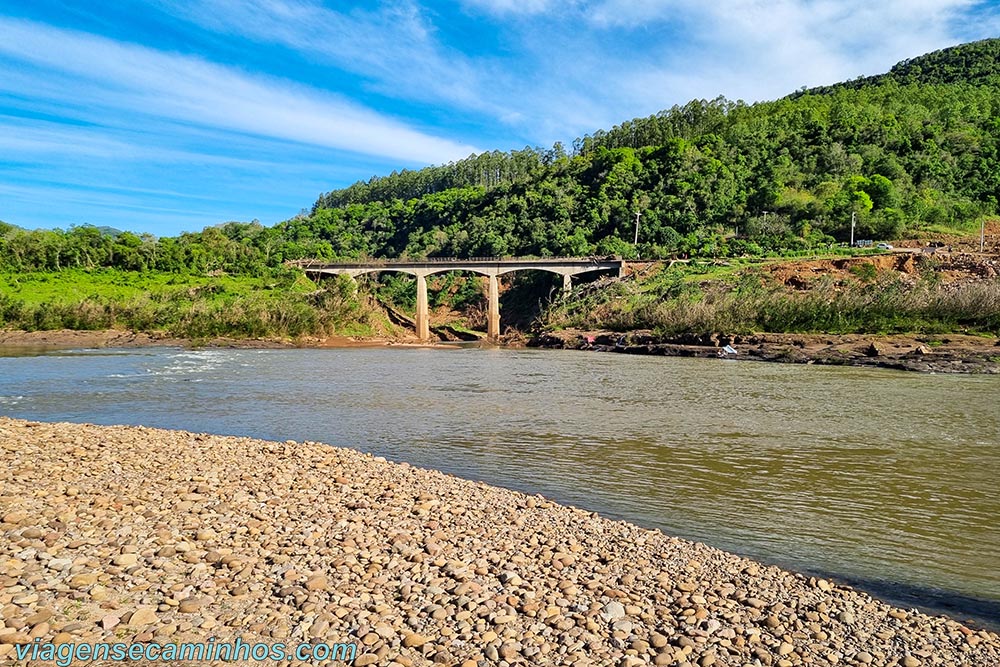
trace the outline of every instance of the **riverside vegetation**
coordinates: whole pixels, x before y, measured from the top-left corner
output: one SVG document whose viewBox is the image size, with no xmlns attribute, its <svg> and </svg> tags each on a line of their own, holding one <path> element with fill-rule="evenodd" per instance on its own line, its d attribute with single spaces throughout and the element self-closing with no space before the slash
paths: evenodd
<svg viewBox="0 0 1000 667">
<path fill-rule="evenodd" d="M 68 269 L 62 271 L 0 274 L 0 325 L 30 331 L 65 329 L 85 330 L 128 329 L 135 331 L 159 331 L 171 336 L 199 340 L 226 336 L 241 338 L 270 337 L 297 337 L 334 331 L 349 335 L 373 336 L 391 325 L 345 280 L 328 281 L 321 290 L 299 272 L 291 269 L 273 269 L 261 275 L 238 275 L 133 271 L 106 269 Z"/>
<path fill-rule="evenodd" d="M 274 442 L 143 428 L 40 423 L 0 418 L 0 658 L 37 638 L 47 642 L 180 642 L 204 640 L 295 643 L 314 639 L 358 643 L 357 666 L 482 665 L 664 666 L 833 665 L 904 667 L 1000 664 L 1000 636 L 951 620 L 893 607 L 843 585 L 797 574 L 708 547 L 528 495 L 313 442 Z"/>
<path fill-rule="evenodd" d="M 405 277 L 387 275 L 364 283 L 360 293 L 342 281 L 314 285 L 283 263 L 300 258 L 349 259 L 375 257 L 615 255 L 656 259 L 682 256 L 704 260 L 828 254 L 849 237 L 852 216 L 858 237 L 886 239 L 970 235 L 999 212 L 1000 178 L 1000 40 L 984 40 L 904 61 L 886 74 L 819 89 L 800 91 L 774 102 L 695 101 L 577 139 L 571 146 L 484 153 L 447 165 L 378 177 L 321 195 L 310 210 L 274 226 L 232 222 L 175 237 L 159 238 L 86 225 L 31 232 L 0 222 L 0 327 L 27 329 L 129 327 L 187 337 L 283 337 L 398 334 L 378 300 L 406 311 L 413 296 Z M 997 334 L 996 285 L 945 287 L 867 281 L 860 288 L 818 286 L 808 295 L 710 281 L 699 294 L 691 281 L 668 272 L 641 286 L 624 307 L 607 305 L 632 287 L 619 285 L 604 295 L 579 300 L 546 316 L 551 324 L 607 319 L 612 328 L 628 324 L 671 330 L 725 327 L 771 331 L 968 331 Z M 462 313 L 468 325 L 483 308 L 482 286 L 472 277 L 434 278 L 432 299 Z M 521 278 L 514 286 L 520 303 L 536 304 L 552 287 L 543 280 Z M 640 243 L 632 244 L 636 213 L 640 221 Z M 595 304 L 595 313 L 580 314 L 586 304 Z"/>
<path fill-rule="evenodd" d="M 609 285 L 583 290 L 547 310 L 545 324 L 550 328 L 608 329 L 618 331 L 649 329 L 666 336 L 689 332 L 809 332 L 890 334 L 907 332 L 940 333 L 964 331 L 997 335 L 1000 331 L 1000 282 L 995 278 L 944 284 L 938 273 L 940 266 L 909 260 L 928 265 L 915 277 L 893 270 L 879 271 L 873 261 L 857 261 L 846 278 L 825 274 L 799 289 L 792 289 L 771 277 L 765 269 L 752 265 L 741 270 L 728 265 L 709 274 L 710 266 L 681 270 L 657 270 L 649 279 L 609 281 Z M 984 260 L 1000 272 L 1000 261 Z"/>
</svg>

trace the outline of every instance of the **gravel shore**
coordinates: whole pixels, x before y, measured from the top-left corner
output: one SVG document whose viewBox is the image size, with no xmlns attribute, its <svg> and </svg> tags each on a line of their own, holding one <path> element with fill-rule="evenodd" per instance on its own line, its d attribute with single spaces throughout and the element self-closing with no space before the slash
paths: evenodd
<svg viewBox="0 0 1000 667">
<path fill-rule="evenodd" d="M 1000 637 L 950 620 L 892 607 L 860 592 L 532 496 L 317 443 L 275 442 L 144 428 L 25 422 L 0 417 L 0 662 L 12 662 L 14 646 L 37 638 L 57 642 L 107 641 L 171 643 L 208 640 L 358 642 L 357 665 L 613 665 L 904 665 L 1000 666 Z"/>
</svg>

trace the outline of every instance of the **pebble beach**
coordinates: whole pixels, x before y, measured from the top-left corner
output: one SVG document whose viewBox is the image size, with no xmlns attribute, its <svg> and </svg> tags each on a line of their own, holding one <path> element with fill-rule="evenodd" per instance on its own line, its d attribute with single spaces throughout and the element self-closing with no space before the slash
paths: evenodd
<svg viewBox="0 0 1000 667">
<path fill-rule="evenodd" d="M 879 665 L 913 667 L 936 665 L 1000 667 L 1000 636 L 950 619 L 894 607 L 846 586 L 792 572 L 545 499 L 317 442 L 276 442 L 137 427 L 42 423 L 0 418 L 0 664 L 14 664 L 15 646 L 33 643 L 128 642 L 252 641 L 357 643 L 355 665 L 484 667 L 512 665 L 707 666 Z"/>
</svg>

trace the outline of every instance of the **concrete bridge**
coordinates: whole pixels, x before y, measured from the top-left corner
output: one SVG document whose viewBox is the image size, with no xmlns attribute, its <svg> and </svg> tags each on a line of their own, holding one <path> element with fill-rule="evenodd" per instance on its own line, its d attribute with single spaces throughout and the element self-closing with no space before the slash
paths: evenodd
<svg viewBox="0 0 1000 667">
<path fill-rule="evenodd" d="M 625 262 L 617 258 L 600 259 L 590 258 L 549 258 L 537 259 L 481 258 L 460 259 L 448 258 L 435 258 L 425 260 L 381 260 L 337 263 L 325 263 L 314 260 L 302 260 L 293 263 L 308 273 L 337 275 L 344 274 L 354 277 L 365 274 L 390 271 L 410 274 L 416 276 L 417 288 L 416 313 L 417 335 L 422 340 L 429 340 L 429 314 L 426 277 L 433 274 L 454 271 L 468 271 L 489 277 L 489 305 L 487 315 L 487 339 L 496 340 L 500 334 L 498 276 L 520 270 L 535 270 L 551 272 L 563 276 L 563 289 L 567 292 L 571 289 L 572 276 L 599 271 L 613 271 L 620 276 Z"/>
</svg>

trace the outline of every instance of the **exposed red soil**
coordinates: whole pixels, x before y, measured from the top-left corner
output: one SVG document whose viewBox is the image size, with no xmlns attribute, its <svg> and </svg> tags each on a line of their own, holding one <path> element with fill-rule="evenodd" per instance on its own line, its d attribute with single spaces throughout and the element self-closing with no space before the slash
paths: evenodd
<svg viewBox="0 0 1000 667">
<path fill-rule="evenodd" d="M 945 247 L 922 250 L 902 250 L 888 254 L 858 257 L 777 262 L 765 265 L 762 270 L 770 280 L 798 290 L 813 288 L 820 280 L 832 280 L 839 284 L 885 276 L 888 272 L 914 282 L 923 276 L 933 275 L 943 284 L 947 284 L 995 279 L 1000 275 L 1000 255 L 949 251 Z"/>
</svg>

